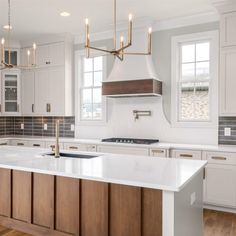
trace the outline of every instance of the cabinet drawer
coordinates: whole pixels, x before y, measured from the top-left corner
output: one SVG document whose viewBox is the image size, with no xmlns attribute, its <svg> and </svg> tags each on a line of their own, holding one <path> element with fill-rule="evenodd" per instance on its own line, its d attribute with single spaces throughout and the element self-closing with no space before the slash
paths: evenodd
<svg viewBox="0 0 236 236">
<path fill-rule="evenodd" d="M 45 148 L 47 148 L 51 149 L 55 147 L 55 142 L 51 141 L 50 142 L 46 142 L 45 144 Z M 64 144 L 63 143 L 59 143 L 60 149 L 64 149 Z"/>
<path fill-rule="evenodd" d="M 29 146 L 28 141 L 22 140 L 11 140 L 10 144 L 13 146 Z"/>
<path fill-rule="evenodd" d="M 232 153 L 218 152 L 204 152 L 203 155 L 203 159 L 208 161 L 208 163 L 217 164 L 223 164 L 236 165 L 236 153 Z"/>
<path fill-rule="evenodd" d="M 171 157 L 175 158 L 186 159 L 192 159 L 201 160 L 201 151 L 191 150 L 172 150 L 171 155 Z"/>
<path fill-rule="evenodd" d="M 96 149 L 96 145 L 91 144 L 87 144 L 71 143 L 64 143 L 64 147 L 66 150 L 85 151 L 94 151 L 95 153 Z"/>
<path fill-rule="evenodd" d="M 120 146 L 106 146 L 100 145 L 98 146 L 97 147 L 97 151 L 100 152 L 107 153 L 120 154 L 135 155 L 139 155 L 148 156 L 149 154 L 149 150 L 145 148 L 139 148 Z"/>
<path fill-rule="evenodd" d="M 150 156 L 159 157 L 167 157 L 167 150 L 165 149 L 150 149 Z"/>
<path fill-rule="evenodd" d="M 4 146 L 9 145 L 10 141 L 9 143 L 9 140 L 1 140 L 0 142 L 0 146 Z"/>
<path fill-rule="evenodd" d="M 45 142 L 41 141 L 28 141 L 28 146 L 30 147 L 41 148 L 45 148 Z"/>
</svg>

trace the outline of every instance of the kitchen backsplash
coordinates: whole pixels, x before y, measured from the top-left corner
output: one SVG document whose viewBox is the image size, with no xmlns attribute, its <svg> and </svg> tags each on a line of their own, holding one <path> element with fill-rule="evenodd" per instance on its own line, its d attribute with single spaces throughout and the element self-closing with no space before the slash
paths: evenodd
<svg viewBox="0 0 236 236">
<path fill-rule="evenodd" d="M 60 121 L 60 137 L 63 137 L 74 138 L 75 134 L 74 129 L 75 121 L 75 117 L 43 117 L 39 116 L 41 117 L 0 117 L 0 135 L 3 136 L 15 135 L 28 136 L 37 136 L 44 137 L 55 136 L 55 121 L 59 119 Z"/>
<path fill-rule="evenodd" d="M 236 117 L 219 117 L 219 129 L 218 133 L 219 139 L 219 144 L 232 145 L 236 145 Z M 230 128 L 231 130 L 231 136 L 225 136 L 224 133 L 224 129 L 226 128 Z"/>
</svg>

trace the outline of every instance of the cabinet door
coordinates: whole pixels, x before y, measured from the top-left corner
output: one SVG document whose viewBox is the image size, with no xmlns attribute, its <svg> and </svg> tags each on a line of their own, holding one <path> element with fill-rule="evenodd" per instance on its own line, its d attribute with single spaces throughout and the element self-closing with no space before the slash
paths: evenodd
<svg viewBox="0 0 236 236">
<path fill-rule="evenodd" d="M 148 149 L 144 148 L 135 148 L 131 147 L 117 146 L 104 146 L 100 145 L 102 146 L 97 146 L 97 151 L 100 152 L 108 153 L 119 154 L 137 155 L 141 155 L 148 156 Z"/>
<path fill-rule="evenodd" d="M 236 30 L 235 26 L 236 22 L 236 12 L 230 12 L 232 13 L 223 14 L 221 20 L 221 45 L 224 46 L 231 46 L 236 45 Z"/>
<path fill-rule="evenodd" d="M 47 45 L 41 45 L 37 47 L 36 56 L 36 61 L 37 67 L 42 67 L 49 66 L 50 61 L 49 58 L 49 46 Z"/>
<path fill-rule="evenodd" d="M 64 66 L 65 62 L 65 50 L 64 43 L 62 42 L 60 43 L 56 43 L 49 45 L 48 49 L 49 51 L 49 56 L 50 66 Z"/>
<path fill-rule="evenodd" d="M 220 71 L 221 69 L 220 76 L 220 111 L 221 115 L 236 115 L 235 91 L 236 83 L 235 77 L 236 71 L 236 47 L 232 47 L 234 48 L 230 48 L 222 50 L 221 55 L 221 66 Z"/>
<path fill-rule="evenodd" d="M 20 72 L 18 71 L 5 71 L 7 72 L 3 72 L 3 79 L 2 77 L 3 85 L 3 111 L 4 115 L 19 115 L 21 111 L 20 108 Z"/>
<path fill-rule="evenodd" d="M 64 148 L 67 150 L 83 151 L 96 151 L 96 145 L 88 144 L 71 143 L 64 143 Z"/>
<path fill-rule="evenodd" d="M 35 113 L 38 115 L 48 115 L 49 111 L 48 109 L 49 99 L 49 72 L 46 70 L 39 70 L 41 71 L 36 71 L 35 76 Z"/>
<path fill-rule="evenodd" d="M 187 159 L 192 159 L 201 160 L 201 151 L 187 150 L 172 150 L 172 154 L 170 155 L 174 158 Z"/>
<path fill-rule="evenodd" d="M 52 115 L 63 116 L 65 113 L 65 84 L 64 79 L 65 81 L 65 77 L 64 66 L 63 68 L 59 68 L 55 69 L 49 71 L 49 97 L 50 111 L 50 115 Z"/>
<path fill-rule="evenodd" d="M 206 203 L 224 206 L 232 207 L 236 207 L 236 186 L 235 182 L 236 176 L 236 166 L 227 165 L 209 164 L 208 164 L 206 168 L 206 170 L 205 175 L 206 173 L 205 185 L 204 200 Z"/>
<path fill-rule="evenodd" d="M 22 84 L 22 114 L 24 115 L 28 115 L 30 116 L 34 114 L 35 99 L 34 98 L 35 94 L 34 89 L 35 86 L 34 72 L 30 71 L 26 71 L 22 73 L 21 86 Z"/>
</svg>

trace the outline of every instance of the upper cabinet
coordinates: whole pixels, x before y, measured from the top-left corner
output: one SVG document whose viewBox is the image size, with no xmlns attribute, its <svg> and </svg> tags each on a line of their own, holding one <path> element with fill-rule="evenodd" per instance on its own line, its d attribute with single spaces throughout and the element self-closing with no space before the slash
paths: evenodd
<svg viewBox="0 0 236 236">
<path fill-rule="evenodd" d="M 20 110 L 20 71 L 16 70 L 17 71 L 11 70 L 2 72 L 2 115 L 19 115 L 21 111 Z"/>
<path fill-rule="evenodd" d="M 236 12 L 232 12 L 228 13 L 222 14 L 221 19 L 221 46 L 224 47 L 228 46 L 232 46 L 236 45 L 236 29 L 235 25 L 236 19 Z"/>
<path fill-rule="evenodd" d="M 73 100 L 72 79 L 72 57 L 71 44 L 66 42 L 57 42 L 54 43 L 37 46 L 36 57 L 36 69 L 29 71 L 26 70 L 22 72 L 22 80 L 21 84 L 23 93 L 22 98 L 22 115 L 49 116 L 69 116 L 73 115 L 72 98 Z M 22 53 L 21 60 L 27 62 L 27 53 L 28 47 L 21 50 Z"/>
<path fill-rule="evenodd" d="M 235 28 L 236 22 L 236 12 L 229 8 L 228 12 L 226 11 L 221 12 L 220 33 L 220 78 L 219 87 L 220 97 L 219 95 L 220 101 L 219 100 L 220 108 L 220 116 L 236 116 L 236 102 L 235 104 L 236 95 L 235 91 L 236 83 L 235 77 L 236 73 L 236 26 Z"/>
</svg>

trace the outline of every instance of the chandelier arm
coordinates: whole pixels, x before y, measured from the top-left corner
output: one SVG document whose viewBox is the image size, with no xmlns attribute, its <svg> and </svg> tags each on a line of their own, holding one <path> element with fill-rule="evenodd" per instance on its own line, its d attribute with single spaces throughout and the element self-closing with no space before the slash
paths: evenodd
<svg viewBox="0 0 236 236">
<path fill-rule="evenodd" d="M 148 52 L 144 53 L 132 52 L 126 52 L 122 53 L 122 52 L 119 54 L 128 55 L 150 55 L 152 54 Z"/>
<path fill-rule="evenodd" d="M 114 0 L 113 13 L 113 15 L 114 19 L 113 17 L 114 31 L 114 37 L 113 35 L 114 39 L 113 37 L 114 45 L 114 50 L 116 50 L 116 44 L 117 30 L 117 17 L 116 13 L 117 7 L 116 0 Z"/>
<path fill-rule="evenodd" d="M 123 52 L 122 51 L 131 46 L 131 44 L 129 42 L 128 44 L 124 46 L 117 50 L 116 49 L 117 53 Z"/>
<path fill-rule="evenodd" d="M 101 51 L 103 52 L 110 53 L 110 55 L 112 51 L 107 50 L 99 48 L 98 48 L 91 46 L 87 46 L 85 47 L 93 50 Z"/>
</svg>

